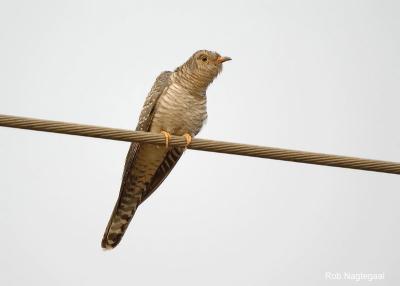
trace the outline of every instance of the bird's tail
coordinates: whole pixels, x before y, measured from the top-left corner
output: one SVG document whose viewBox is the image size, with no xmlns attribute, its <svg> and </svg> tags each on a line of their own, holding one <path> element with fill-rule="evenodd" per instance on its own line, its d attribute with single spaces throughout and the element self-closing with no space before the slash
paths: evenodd
<svg viewBox="0 0 400 286">
<path fill-rule="evenodd" d="M 135 155 L 127 157 L 132 158 L 126 166 L 118 199 L 104 234 L 101 245 L 105 249 L 111 249 L 117 246 L 121 240 L 126 230 L 136 211 L 137 207 L 153 193 L 168 175 L 173 168 L 185 149 L 181 148 L 172 148 L 168 151 L 153 145 L 143 145 L 138 149 L 134 149 Z"/>
<path fill-rule="evenodd" d="M 133 192 L 121 192 L 105 231 L 101 244 L 102 248 L 106 249 L 113 249 L 118 245 L 122 238 L 127 228 L 135 213 L 137 208 L 141 201 L 142 193 L 136 194 Z"/>
</svg>

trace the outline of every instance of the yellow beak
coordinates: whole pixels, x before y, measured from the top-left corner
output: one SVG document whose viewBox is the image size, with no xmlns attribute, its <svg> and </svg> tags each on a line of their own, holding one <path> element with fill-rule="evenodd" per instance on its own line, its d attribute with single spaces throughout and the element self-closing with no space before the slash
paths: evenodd
<svg viewBox="0 0 400 286">
<path fill-rule="evenodd" d="M 233 59 L 229 58 L 231 57 L 227 57 L 219 56 L 216 61 L 218 61 L 216 62 L 220 64 L 222 63 Z"/>
</svg>

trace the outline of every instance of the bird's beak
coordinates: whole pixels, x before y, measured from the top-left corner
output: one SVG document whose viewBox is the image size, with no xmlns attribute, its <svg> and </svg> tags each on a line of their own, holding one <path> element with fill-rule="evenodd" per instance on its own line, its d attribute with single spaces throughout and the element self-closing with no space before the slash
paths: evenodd
<svg viewBox="0 0 400 286">
<path fill-rule="evenodd" d="M 216 62 L 220 64 L 222 63 L 233 59 L 229 58 L 231 57 L 227 57 L 219 56 L 216 61 L 218 61 Z"/>
</svg>

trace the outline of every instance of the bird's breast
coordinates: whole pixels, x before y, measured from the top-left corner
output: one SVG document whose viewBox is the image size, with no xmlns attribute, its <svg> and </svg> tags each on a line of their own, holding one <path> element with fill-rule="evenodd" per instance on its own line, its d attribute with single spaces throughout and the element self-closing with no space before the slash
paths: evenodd
<svg viewBox="0 0 400 286">
<path fill-rule="evenodd" d="M 153 132 L 159 132 L 163 130 L 175 135 L 181 135 L 188 133 L 195 136 L 200 130 L 207 117 L 206 104 L 206 96 L 200 93 L 189 91 L 176 83 L 172 83 L 160 97 L 157 103 L 152 125 L 151 130 Z"/>
</svg>

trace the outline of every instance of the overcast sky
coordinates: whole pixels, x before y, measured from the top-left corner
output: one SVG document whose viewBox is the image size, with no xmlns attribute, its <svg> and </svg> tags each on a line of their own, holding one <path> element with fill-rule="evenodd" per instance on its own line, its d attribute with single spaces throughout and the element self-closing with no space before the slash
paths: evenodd
<svg viewBox="0 0 400 286">
<path fill-rule="evenodd" d="M 233 58 L 208 90 L 208 121 L 198 137 L 385 160 L 400 161 L 400 16 L 400 1 L 157 1 L 0 1 L 0 113 L 122 128 L 134 128 L 145 97 L 160 71 L 174 69 L 198 49 L 210 49 Z M 398 285 L 400 257 L 400 177 L 394 175 L 193 151 L 188 150 L 166 181 L 138 210 L 121 244 L 114 251 L 102 252 L 100 241 L 118 195 L 128 143 L 12 129 L 0 127 L 0 246 L 0 285 L 9 285 L 141 285 L 350 285 L 347 280 L 328 280 L 325 273 L 385 273 L 385 279 L 374 283 L 381 285 Z"/>
</svg>

